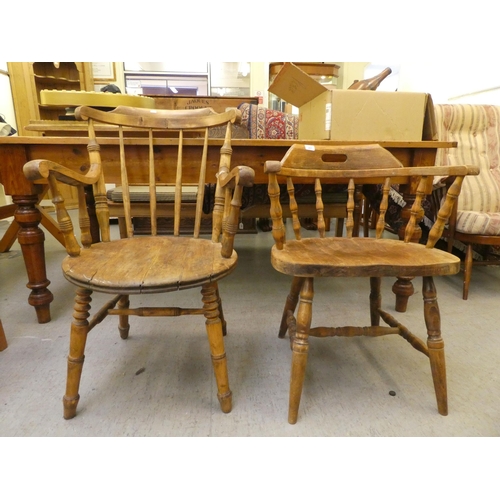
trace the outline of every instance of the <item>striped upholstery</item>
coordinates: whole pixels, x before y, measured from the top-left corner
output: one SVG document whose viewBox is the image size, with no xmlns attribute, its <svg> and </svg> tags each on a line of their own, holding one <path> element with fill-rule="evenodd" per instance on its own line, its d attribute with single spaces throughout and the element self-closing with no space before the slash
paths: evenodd
<svg viewBox="0 0 500 500">
<path fill-rule="evenodd" d="M 458 141 L 458 148 L 438 150 L 436 161 L 437 165 L 468 164 L 480 166 L 480 174 L 476 176 L 470 176 L 465 178 L 458 202 L 457 231 L 464 233 L 488 235 L 500 235 L 500 106 L 486 105 L 456 104 L 441 104 L 435 106 L 437 130 L 439 139 L 445 141 Z"/>
</svg>

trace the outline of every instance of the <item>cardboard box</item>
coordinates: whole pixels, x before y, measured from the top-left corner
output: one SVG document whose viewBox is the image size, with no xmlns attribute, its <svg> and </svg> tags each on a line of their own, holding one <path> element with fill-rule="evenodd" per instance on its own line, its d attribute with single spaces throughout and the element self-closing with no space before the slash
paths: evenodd
<svg viewBox="0 0 500 500">
<path fill-rule="evenodd" d="M 425 93 L 372 91 L 366 90 L 329 90 L 291 63 L 286 63 L 269 88 L 270 92 L 299 108 L 299 140 L 370 141 L 409 141 L 432 140 L 436 138 L 434 111 L 431 96 Z"/>
<path fill-rule="evenodd" d="M 172 96 L 151 96 L 155 102 L 155 107 L 158 109 L 169 109 L 173 110 L 178 109 L 195 109 L 209 107 L 213 108 L 217 112 L 224 112 L 227 107 L 237 107 L 242 103 L 247 102 L 251 104 L 258 104 L 258 97 L 239 97 L 197 96 L 182 96 L 178 97 Z"/>
</svg>

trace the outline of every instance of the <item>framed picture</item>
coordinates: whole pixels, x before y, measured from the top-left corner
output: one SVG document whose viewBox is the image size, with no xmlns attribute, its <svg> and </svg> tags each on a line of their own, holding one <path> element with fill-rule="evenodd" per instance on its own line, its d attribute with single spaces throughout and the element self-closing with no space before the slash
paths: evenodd
<svg viewBox="0 0 500 500">
<path fill-rule="evenodd" d="M 94 80 L 99 81 L 105 81 L 107 82 L 116 80 L 115 69 L 115 62 L 93 62 L 92 64 L 93 74 Z"/>
</svg>

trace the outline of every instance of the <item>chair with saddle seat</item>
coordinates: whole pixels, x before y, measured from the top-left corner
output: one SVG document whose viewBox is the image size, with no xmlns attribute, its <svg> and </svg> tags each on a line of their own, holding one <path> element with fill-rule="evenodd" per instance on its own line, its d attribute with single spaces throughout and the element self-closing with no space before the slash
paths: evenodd
<svg viewBox="0 0 500 500">
<path fill-rule="evenodd" d="M 309 347 L 309 337 L 345 336 L 350 337 L 365 335 L 375 337 L 390 334 L 398 334 L 417 350 L 429 357 L 439 413 L 445 416 L 448 412 L 444 349 L 440 328 L 440 316 L 433 277 L 455 274 L 460 270 L 460 259 L 452 254 L 433 248 L 442 233 L 465 176 L 478 173 L 478 168 L 465 166 L 427 167 L 403 167 L 399 161 L 380 145 L 334 146 L 309 146 L 295 143 L 281 161 L 267 161 L 264 168 L 269 177 L 268 190 L 271 202 L 272 231 L 275 243 L 271 252 L 271 263 L 277 271 L 292 277 L 290 292 L 286 300 L 278 335 L 282 339 L 288 331 L 291 343 L 292 355 L 288 421 L 292 424 L 296 423 L 303 386 Z M 315 279 L 336 277 L 351 278 L 360 277 L 369 278 L 369 326 L 311 326 Z M 381 278 L 400 276 L 421 276 L 427 339 L 426 343 L 382 308 L 381 292 Z M 417 193 L 404 239 L 382 239 L 391 184 L 406 184 L 418 180 Z M 454 176 L 455 180 L 448 189 L 446 200 L 431 231 L 426 246 L 411 242 L 411 237 L 421 210 L 421 203 L 434 175 Z M 374 237 L 353 237 L 354 193 L 357 185 L 383 184 L 383 196 Z M 322 188 L 329 183 L 348 184 L 347 217 L 346 223 L 347 237 L 325 237 L 325 224 L 323 214 Z M 318 236 L 303 237 L 299 222 L 300 206 L 295 196 L 295 183 L 311 182 L 315 185 L 318 228 Z M 290 237 L 282 218 L 283 211 L 280 199 L 280 184 L 287 184 L 293 231 Z M 380 326 L 381 319 L 388 326 Z"/>
</svg>

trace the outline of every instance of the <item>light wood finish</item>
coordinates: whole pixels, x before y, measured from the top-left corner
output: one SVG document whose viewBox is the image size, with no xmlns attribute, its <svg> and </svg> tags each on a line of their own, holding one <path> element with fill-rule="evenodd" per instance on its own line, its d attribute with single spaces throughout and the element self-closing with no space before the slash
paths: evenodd
<svg viewBox="0 0 500 500">
<path fill-rule="evenodd" d="M 440 319 L 433 276 L 456 274 L 460 268 L 460 259 L 448 253 L 434 248 L 443 231 L 461 187 L 465 175 L 479 173 L 479 168 L 464 166 L 436 167 L 432 166 L 403 168 L 402 164 L 386 150 L 378 145 L 348 146 L 311 146 L 297 144 L 292 146 L 282 160 L 266 162 L 265 169 L 269 177 L 268 191 L 271 201 L 271 213 L 275 243 L 271 252 L 271 263 L 276 270 L 293 278 L 290 291 L 286 301 L 279 330 L 279 338 L 289 332 L 293 354 L 290 385 L 289 423 L 296 424 L 304 379 L 309 347 L 309 337 L 345 336 L 350 337 L 362 335 L 375 336 L 398 334 L 417 350 L 429 357 L 439 413 L 444 415 L 448 413 L 443 341 L 440 330 Z M 369 302 L 370 326 L 311 327 L 314 290 L 314 278 L 361 277 L 369 278 L 370 286 Z M 424 316 L 428 335 L 426 343 L 381 308 L 381 277 L 421 276 L 423 280 Z M 404 184 L 416 181 L 418 186 L 403 240 L 382 239 L 385 224 L 384 219 L 388 204 L 390 184 Z M 354 222 L 354 194 L 356 184 L 383 184 L 383 193 L 375 238 L 353 237 Z M 447 175 L 455 177 L 425 246 L 413 242 L 413 234 L 422 211 L 421 204 L 433 175 Z M 325 182 L 348 184 L 348 192 L 346 228 L 347 237 L 326 237 L 321 184 Z M 294 181 L 303 183 L 304 179 L 314 180 L 318 221 L 318 237 L 303 237 L 299 220 L 300 209 L 294 195 Z M 279 194 L 279 182 L 286 182 L 289 195 L 294 239 L 287 241 Z M 380 326 L 381 318 L 388 326 Z M 353 306 L 353 313 L 359 309 Z"/>
<path fill-rule="evenodd" d="M 19 136 L 41 135 L 41 132 L 30 130 L 26 127 L 33 121 L 42 120 L 57 120 L 59 116 L 66 114 L 65 105 L 53 106 L 46 106 L 42 101 L 41 92 L 45 90 L 72 91 L 94 91 L 92 64 L 88 62 L 8 62 L 8 68 L 10 75 L 12 93 L 18 132 Z M 66 200 L 67 208 L 75 208 L 77 204 L 77 195 L 75 189 L 70 186 L 61 186 L 62 190 Z"/>
<path fill-rule="evenodd" d="M 210 109 L 182 111 L 161 111 L 119 106 L 109 113 L 86 107 L 76 108 L 77 118 L 88 122 L 89 132 L 88 150 L 90 167 L 84 172 L 76 172 L 63 165 L 47 160 L 31 160 L 24 167 L 25 176 L 32 182 L 48 181 L 51 190 L 60 228 L 63 234 L 68 255 L 62 265 L 64 277 L 76 286 L 76 296 L 71 330 L 66 394 L 63 399 L 65 419 L 73 418 L 76 413 L 87 334 L 108 315 L 119 315 L 118 331 L 123 339 L 128 337 L 130 315 L 157 316 L 204 315 L 221 409 L 224 413 L 231 410 L 232 404 L 223 339 L 226 329 L 217 282 L 231 273 L 237 264 L 237 255 L 233 248 L 234 238 L 237 231 L 243 186 L 253 185 L 254 170 L 244 166 L 231 167 L 231 126 L 241 115 L 235 108 L 219 114 Z M 199 238 L 204 189 L 198 189 L 193 232 L 189 237 L 180 237 L 179 224 L 182 214 L 182 188 L 186 170 L 198 172 L 198 187 L 204 187 L 206 180 L 208 141 L 208 128 L 226 124 L 226 136 L 220 150 L 211 240 Z M 149 180 L 151 230 L 151 236 L 134 237 L 130 216 L 129 175 L 130 169 L 123 131 L 128 127 L 144 128 L 148 133 L 145 171 Z M 94 122 L 113 123 L 120 129 L 119 165 L 127 233 L 125 238 L 112 241 L 111 236 L 101 147 L 94 131 Z M 161 153 L 154 136 L 157 130 L 177 130 L 179 135 L 174 172 L 174 236 L 158 236 L 156 225 L 156 186 L 158 174 L 155 163 Z M 202 303 L 199 308 L 165 307 L 143 307 L 135 309 L 130 306 L 130 295 L 172 292 L 196 287 L 201 289 Z M 58 187 L 60 182 L 77 187 L 79 195 L 79 222 L 81 237 L 79 243 Z M 197 167 L 192 163 L 185 165 L 183 131 L 193 129 L 204 130 L 205 139 Z M 93 244 L 85 190 L 87 186 L 92 186 L 95 202 L 95 209 L 100 231 L 100 242 Z M 90 318 L 90 304 L 93 291 L 115 295 Z"/>
<path fill-rule="evenodd" d="M 53 296 L 48 288 L 50 284 L 46 274 L 44 248 L 44 232 L 38 227 L 43 218 L 37 205 L 43 186 L 28 181 L 23 173 L 23 165 L 32 158 L 48 158 L 78 172 L 86 172 L 88 168 L 88 158 L 86 150 L 88 139 L 84 137 L 14 137 L 0 137 L 0 179 L 6 194 L 11 195 L 16 206 L 15 219 L 20 226 L 18 237 L 22 250 L 28 278 L 29 297 L 27 302 L 35 308 L 38 322 L 50 321 L 50 306 Z M 254 139 L 232 139 L 232 164 L 247 165 L 255 170 L 255 183 L 267 183 L 267 177 L 263 169 L 265 160 L 281 160 L 290 146 L 296 142 L 316 146 L 322 145 L 345 144 L 328 141 L 305 141 Z M 457 147 L 454 141 L 391 141 L 379 143 L 388 150 L 406 167 L 434 165 L 437 149 Z M 125 149 L 128 159 L 130 183 L 147 184 L 147 163 L 142 159 L 148 155 L 148 139 L 134 137 L 124 139 Z M 162 153 L 155 159 L 160 183 L 174 183 L 175 159 L 178 141 L 174 138 L 165 138 L 156 140 L 157 148 Z M 103 170 L 110 183 L 120 183 L 119 159 L 119 141 L 117 137 L 99 137 Z M 195 169 L 190 170 L 189 165 L 197 162 L 204 140 L 199 138 L 184 139 L 185 181 L 192 184 L 197 182 Z M 222 139 L 209 139 L 208 144 L 207 182 L 215 183 Z M 409 295 L 413 293 L 410 279 L 401 278 L 394 287 L 398 298 L 402 290 Z M 416 186 L 412 184 L 402 186 L 402 196 L 408 206 L 412 206 Z M 259 216 L 254 206 L 241 217 Z M 266 210 L 262 217 L 269 217 L 269 206 L 262 206 Z M 403 209 L 402 218 L 408 220 L 409 212 Z M 413 236 L 418 241 L 418 227 Z"/>
<path fill-rule="evenodd" d="M 8 64 L 17 125 L 19 135 L 39 135 L 39 132 L 26 131 L 25 127 L 33 120 L 44 120 L 57 119 L 59 115 L 65 114 L 63 105 L 57 108 L 43 106 L 40 99 L 40 90 L 59 90 L 94 91 L 94 86 L 91 62 L 63 62 L 59 63 L 49 62 L 9 62 Z"/>
<path fill-rule="evenodd" d="M 155 102 L 152 98 L 138 95 L 132 95 L 117 93 L 92 91 L 66 90 L 40 90 L 40 104 L 43 106 L 52 107 L 61 109 L 67 107 L 88 106 L 114 108 L 118 106 L 132 106 L 153 109 L 155 108 Z"/>
</svg>

